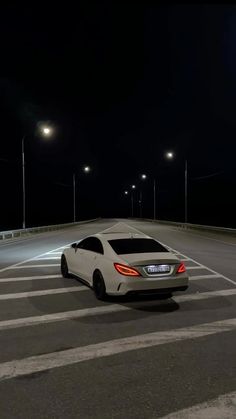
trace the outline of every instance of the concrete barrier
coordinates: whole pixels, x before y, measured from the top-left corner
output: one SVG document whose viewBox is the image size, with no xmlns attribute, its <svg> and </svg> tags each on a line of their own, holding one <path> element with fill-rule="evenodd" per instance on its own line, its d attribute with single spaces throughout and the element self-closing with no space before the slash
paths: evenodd
<svg viewBox="0 0 236 419">
<path fill-rule="evenodd" d="M 73 223 L 61 224 L 46 226 L 38 227 L 34 227 L 23 229 L 12 230 L 4 231 L 0 232 L 0 240 L 4 240 L 23 236 L 28 236 L 32 234 L 40 233 L 50 231 L 68 228 L 70 227 L 74 227 L 78 225 L 96 221 L 100 219 L 101 218 L 94 218 L 96 219 L 84 220 L 79 222 Z"/>
</svg>

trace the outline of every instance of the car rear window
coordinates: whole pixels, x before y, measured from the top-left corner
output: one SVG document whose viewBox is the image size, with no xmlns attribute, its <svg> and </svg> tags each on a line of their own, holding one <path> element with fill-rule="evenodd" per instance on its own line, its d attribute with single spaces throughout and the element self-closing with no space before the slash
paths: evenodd
<svg viewBox="0 0 236 419">
<path fill-rule="evenodd" d="M 130 238 L 126 239 L 118 239 L 110 240 L 108 241 L 114 251 L 118 254 L 126 254 L 141 253 L 164 252 L 169 252 L 166 248 L 156 241 L 152 239 L 140 238 Z"/>
</svg>

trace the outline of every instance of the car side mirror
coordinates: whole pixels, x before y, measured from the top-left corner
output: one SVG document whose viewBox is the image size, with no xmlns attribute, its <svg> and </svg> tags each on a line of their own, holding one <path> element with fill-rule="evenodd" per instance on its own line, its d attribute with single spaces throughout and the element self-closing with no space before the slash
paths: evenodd
<svg viewBox="0 0 236 419">
<path fill-rule="evenodd" d="M 77 248 L 77 243 L 74 243 L 70 246 L 75 249 Z"/>
</svg>

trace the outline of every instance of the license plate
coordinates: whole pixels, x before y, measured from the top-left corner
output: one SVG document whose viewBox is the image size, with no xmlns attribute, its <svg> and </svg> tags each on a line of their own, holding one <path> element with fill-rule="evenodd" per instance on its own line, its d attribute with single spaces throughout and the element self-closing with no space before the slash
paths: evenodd
<svg viewBox="0 0 236 419">
<path fill-rule="evenodd" d="M 146 270 L 148 274 L 163 273 L 169 273 L 170 271 L 170 266 L 168 265 L 151 265 L 146 267 Z"/>
</svg>

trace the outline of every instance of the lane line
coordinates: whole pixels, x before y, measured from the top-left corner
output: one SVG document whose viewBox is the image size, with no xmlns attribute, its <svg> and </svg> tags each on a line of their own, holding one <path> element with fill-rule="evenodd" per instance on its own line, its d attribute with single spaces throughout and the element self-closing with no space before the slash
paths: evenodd
<svg viewBox="0 0 236 419">
<path fill-rule="evenodd" d="M 118 312 L 137 310 L 143 307 L 152 307 L 164 305 L 167 302 L 153 300 L 155 301 L 130 302 L 128 306 L 120 304 L 113 304 L 104 306 L 87 308 L 83 309 L 55 313 L 14 319 L 0 321 L 0 330 L 10 329 L 24 327 L 46 323 L 56 322 L 70 320 L 98 315 L 103 315 Z M 235 296 L 236 294 L 236 288 L 231 289 L 216 291 L 183 295 L 173 297 L 172 300 L 177 303 L 178 303 L 208 299 L 220 297 Z"/>
<path fill-rule="evenodd" d="M 48 279 L 59 278 L 63 279 L 62 276 L 63 275 L 57 274 L 55 275 L 49 275 L 37 276 L 22 277 L 4 278 L 0 278 L 0 283 L 12 282 L 25 281 L 37 280 Z"/>
<path fill-rule="evenodd" d="M 196 235 L 209 240 L 215 241 L 228 245 L 232 246 L 236 246 L 236 243 L 227 242 L 222 240 L 217 239 L 206 236 L 203 235 L 199 233 L 195 233 L 195 232 L 193 233 L 189 231 L 187 231 L 188 235 L 196 236 Z M 186 231 L 182 231 L 177 229 L 170 228 L 171 231 L 173 231 L 181 233 L 186 234 Z"/>
<path fill-rule="evenodd" d="M 235 285 L 236 285 L 236 281 L 234 281 L 231 279 L 221 274 L 220 274 L 216 271 L 202 264 L 201 266 L 206 269 L 217 275 L 218 275 L 223 278 L 227 281 Z M 158 240 L 160 243 L 168 249 L 174 252 L 178 252 L 179 253 L 176 249 L 171 248 L 171 247 L 166 245 L 162 242 Z M 190 261 L 191 261 L 199 265 L 200 265 L 200 263 L 193 259 L 182 253 L 181 253 L 184 257 L 188 257 Z M 140 233 L 145 234 L 140 231 L 136 229 L 135 230 Z M 177 231 L 179 230 L 174 230 Z M 131 228 L 133 228 L 132 226 Z"/>
<path fill-rule="evenodd" d="M 167 415 L 161 418 L 163 419 L 199 419 L 203 418 L 214 419 L 236 419 L 236 392 L 233 392 L 222 395 L 215 399 L 199 404 L 192 406 L 189 408 L 177 411 Z"/>
<path fill-rule="evenodd" d="M 64 288 L 53 289 L 41 290 L 25 292 L 20 293 L 2 294 L 0 296 L 0 300 L 5 300 L 16 299 L 33 297 L 49 295 L 76 292 L 82 291 L 89 290 L 89 288 L 85 286 L 76 286 L 72 287 Z"/>
<path fill-rule="evenodd" d="M 54 352 L 36 356 L 33 356 L 23 359 L 6 362 L 0 364 L 0 381 L 51 369 L 80 363 L 86 361 L 129 352 L 171 343 L 211 336 L 217 334 L 236 330 L 236 318 L 224 320 L 208 323 L 172 330 L 157 332 L 117 339 L 61 351 Z"/>
<path fill-rule="evenodd" d="M 235 285 L 236 285 L 236 281 L 233 281 L 233 280 L 229 278 L 224 275 L 223 275 L 212 269 L 202 264 L 201 264 L 195 260 L 189 257 L 189 260 L 197 264 L 197 265 L 201 265 L 202 268 L 204 268 L 209 271 L 218 276 L 219 276 L 229 282 Z M 166 245 L 161 242 L 160 243 L 164 246 Z M 183 255 L 187 257 L 189 256 L 185 255 Z M 174 250 L 173 248 L 172 250 Z"/>
<path fill-rule="evenodd" d="M 13 267 L 9 267 L 8 270 L 22 269 L 29 268 L 34 268 L 51 267 L 57 267 L 61 265 L 59 264 L 39 264 L 35 265 L 22 265 Z"/>
</svg>

